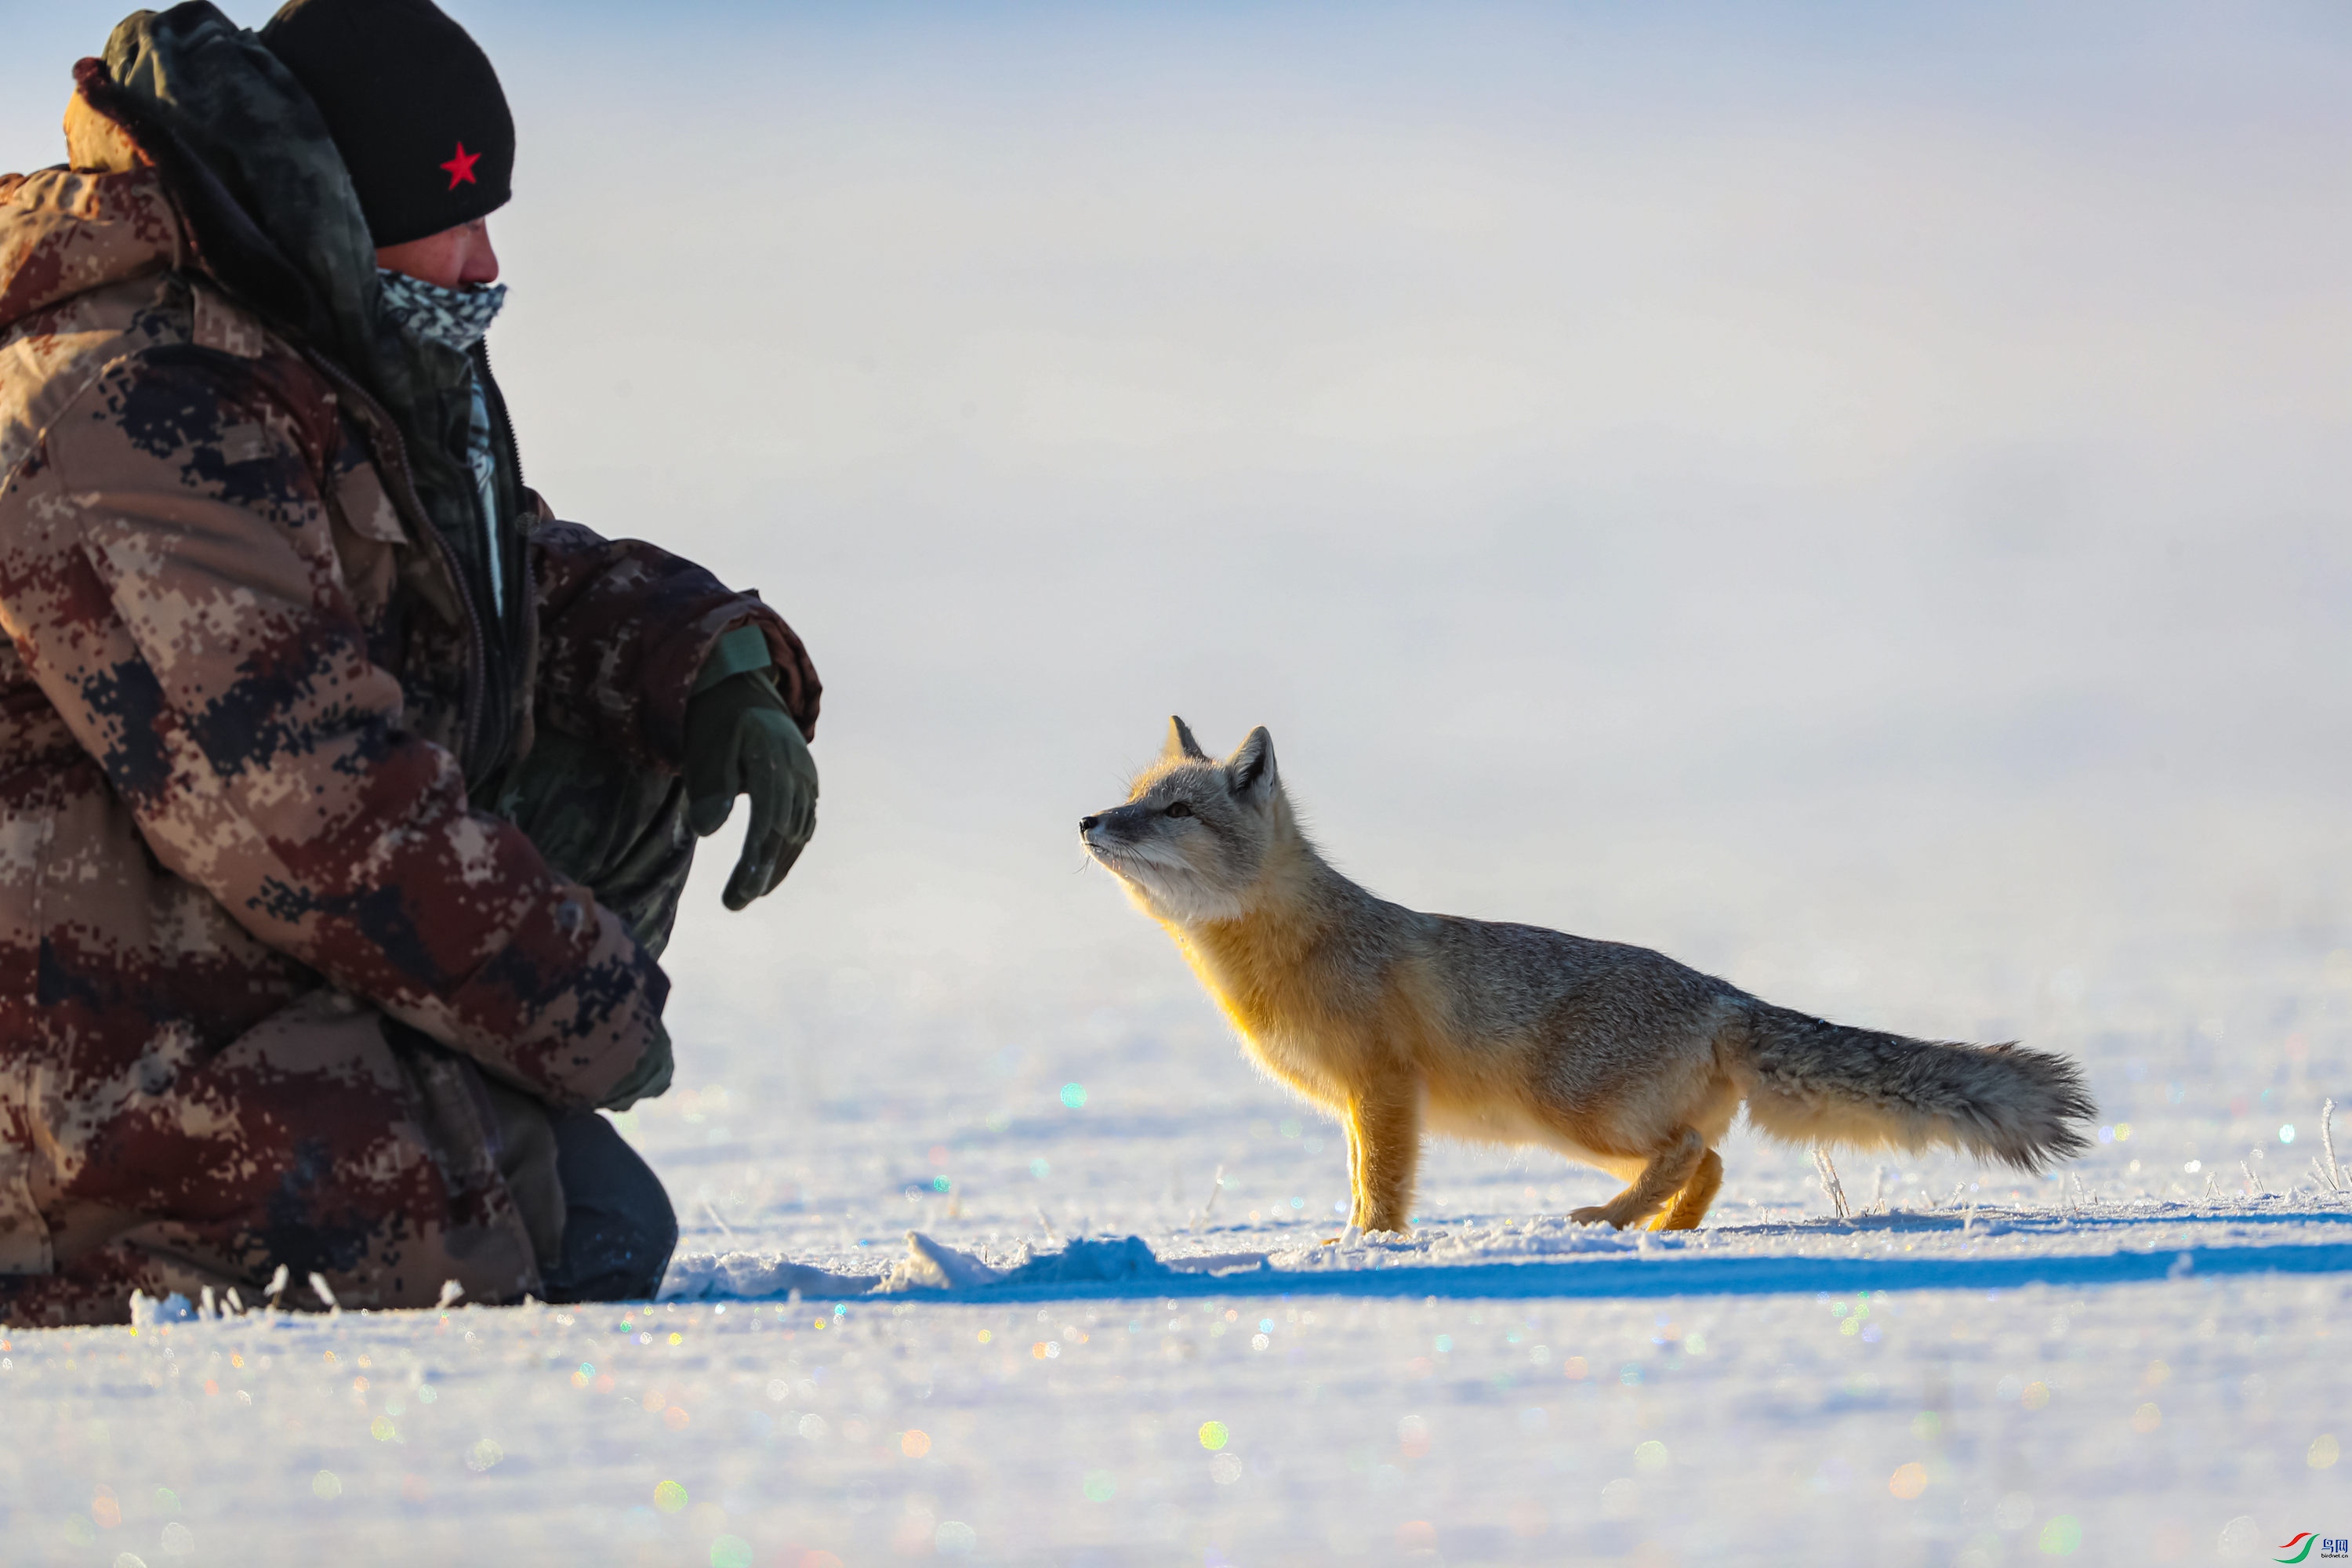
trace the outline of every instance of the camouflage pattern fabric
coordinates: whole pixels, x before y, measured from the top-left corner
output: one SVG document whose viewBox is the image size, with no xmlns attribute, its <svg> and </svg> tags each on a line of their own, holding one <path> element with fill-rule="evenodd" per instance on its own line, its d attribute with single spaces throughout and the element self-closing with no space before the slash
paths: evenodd
<svg viewBox="0 0 2352 1568">
<path fill-rule="evenodd" d="M 451 1278 L 478 1300 L 509 1300 L 538 1287 L 538 1251 L 504 1170 L 493 1098 L 593 1106 L 646 1057 L 667 985 L 653 958 L 691 846 L 663 858 L 665 792 L 679 763 L 687 695 L 709 648 L 734 626 L 762 629 L 796 720 L 813 729 L 819 689 L 796 637 L 758 600 L 646 543 L 604 541 L 521 494 L 521 603 L 497 626 L 420 498 L 399 423 L 356 374 L 292 331 L 239 250 L 266 243 L 171 137 L 88 61 L 68 124 L 84 130 L 71 167 L 0 177 L 0 1318 L 10 1323 L 121 1321 L 129 1293 L 236 1287 L 251 1300 L 278 1267 L 323 1276 L 344 1306 L 428 1305 Z M 560 764 L 564 747 L 609 760 L 604 796 Z M 494 641 L 509 655 L 511 691 L 485 678 Z"/>
</svg>

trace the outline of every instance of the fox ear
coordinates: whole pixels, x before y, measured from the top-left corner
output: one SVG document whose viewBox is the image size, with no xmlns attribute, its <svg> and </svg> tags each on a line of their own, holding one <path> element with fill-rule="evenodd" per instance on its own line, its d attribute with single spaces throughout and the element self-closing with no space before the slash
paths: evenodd
<svg viewBox="0 0 2352 1568">
<path fill-rule="evenodd" d="M 1198 744 L 1189 728 L 1181 717 L 1171 716 L 1167 738 L 1163 749 L 1162 756 L 1199 761 L 1210 760 Z"/>
<path fill-rule="evenodd" d="M 1236 796 L 1262 798 L 1271 794 L 1277 784 L 1276 762 L 1270 734 L 1264 726 L 1255 728 L 1227 761 L 1225 766 L 1230 786 Z"/>
</svg>

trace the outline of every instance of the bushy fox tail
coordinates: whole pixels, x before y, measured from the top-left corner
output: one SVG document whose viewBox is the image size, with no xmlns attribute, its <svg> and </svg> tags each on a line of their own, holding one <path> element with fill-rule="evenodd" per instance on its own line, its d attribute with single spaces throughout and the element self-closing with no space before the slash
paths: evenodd
<svg viewBox="0 0 2352 1568">
<path fill-rule="evenodd" d="M 1760 1002 L 1754 1005 L 1747 1035 L 1748 1106 L 1750 1121 L 1765 1133 L 1788 1142 L 1916 1150 L 1941 1144 L 2033 1172 L 2086 1151 L 2090 1142 L 2074 1123 L 2091 1121 L 2097 1113 L 2077 1066 L 2064 1058 L 2017 1047 L 1927 1041 L 1838 1025 Z"/>
</svg>

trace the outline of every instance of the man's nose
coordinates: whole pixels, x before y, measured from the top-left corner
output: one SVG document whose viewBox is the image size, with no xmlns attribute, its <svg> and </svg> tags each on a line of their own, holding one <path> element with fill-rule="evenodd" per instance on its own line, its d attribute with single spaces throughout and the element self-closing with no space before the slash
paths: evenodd
<svg viewBox="0 0 2352 1568">
<path fill-rule="evenodd" d="M 1098 826 L 1103 818 L 1098 815 L 1091 815 L 1080 818 L 1079 826 L 1082 834 L 1089 833 Z"/>
</svg>

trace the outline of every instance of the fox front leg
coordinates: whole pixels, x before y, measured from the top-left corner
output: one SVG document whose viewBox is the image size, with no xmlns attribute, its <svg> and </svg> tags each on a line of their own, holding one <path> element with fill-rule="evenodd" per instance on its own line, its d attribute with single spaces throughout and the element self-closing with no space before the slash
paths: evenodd
<svg viewBox="0 0 2352 1568">
<path fill-rule="evenodd" d="M 1354 1204 L 1350 1222 L 1365 1232 L 1406 1230 L 1412 1199 L 1420 1145 L 1418 1094 L 1414 1092 L 1353 1099 L 1348 1108 Z"/>
<path fill-rule="evenodd" d="M 1350 1225 L 1360 1225 L 1360 1199 L 1353 1197 L 1361 1192 L 1360 1142 L 1355 1131 L 1355 1122 L 1352 1116 L 1344 1116 L 1342 1121 L 1349 1190 L 1351 1194 Z M 1344 1239 L 1344 1236 L 1326 1238 L 1323 1245 L 1335 1245 Z"/>
</svg>

